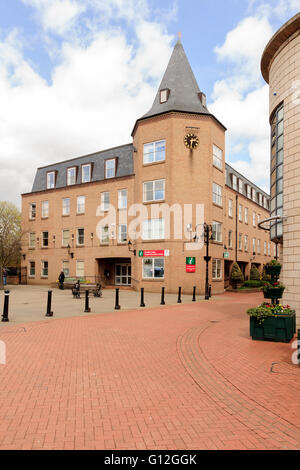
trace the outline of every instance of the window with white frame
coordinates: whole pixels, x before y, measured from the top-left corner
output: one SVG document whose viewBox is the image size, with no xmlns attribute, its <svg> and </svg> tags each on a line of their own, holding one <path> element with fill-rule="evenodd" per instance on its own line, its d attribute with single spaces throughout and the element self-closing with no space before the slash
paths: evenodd
<svg viewBox="0 0 300 470">
<path fill-rule="evenodd" d="M 67 169 L 67 185 L 72 185 L 76 184 L 76 177 L 77 169 L 76 167 L 72 167 Z"/>
<path fill-rule="evenodd" d="M 243 246 L 242 248 L 242 235 L 243 234 L 239 233 L 239 250 L 242 250 Z"/>
<path fill-rule="evenodd" d="M 41 261 L 41 276 L 44 277 L 48 277 L 48 261 Z"/>
<path fill-rule="evenodd" d="M 31 203 L 29 206 L 29 218 L 30 220 L 34 220 L 36 217 L 36 203 Z"/>
<path fill-rule="evenodd" d="M 229 217 L 232 217 L 233 215 L 233 201 L 230 199 L 229 198 L 228 213 Z"/>
<path fill-rule="evenodd" d="M 29 264 L 29 277 L 35 277 L 35 261 L 30 261 Z"/>
<path fill-rule="evenodd" d="M 264 255 L 267 255 L 267 243 L 268 242 L 264 241 Z"/>
<path fill-rule="evenodd" d="M 85 213 L 85 196 L 78 196 L 77 199 L 77 214 L 81 214 Z"/>
<path fill-rule="evenodd" d="M 153 279 L 160 278 L 160 279 L 164 278 L 164 262 L 165 262 L 164 258 L 143 258 L 143 278 L 146 279 Z"/>
<path fill-rule="evenodd" d="M 55 186 L 55 173 L 54 171 L 52 172 L 48 172 L 47 175 L 47 189 L 53 189 Z"/>
<path fill-rule="evenodd" d="M 167 101 L 169 96 L 170 90 L 168 89 L 162 89 L 164 90 L 160 90 L 160 103 L 168 102 Z"/>
<path fill-rule="evenodd" d="M 249 185 L 247 185 L 247 196 L 250 200 L 251 198 L 251 186 Z"/>
<path fill-rule="evenodd" d="M 62 246 L 67 247 L 70 243 L 70 230 L 68 229 L 64 229 L 62 232 Z"/>
<path fill-rule="evenodd" d="M 49 212 L 49 202 L 47 201 L 42 201 L 42 218 L 48 218 Z"/>
<path fill-rule="evenodd" d="M 143 185 L 143 201 L 145 202 L 158 201 L 164 200 L 165 196 L 165 180 L 155 180 L 153 181 L 144 182 Z"/>
<path fill-rule="evenodd" d="M 261 241 L 259 238 L 257 241 L 257 253 L 260 254 L 261 252 Z"/>
<path fill-rule="evenodd" d="M 214 221 L 212 223 L 212 232 L 213 240 L 217 242 L 222 242 L 222 223 L 221 223 Z"/>
<path fill-rule="evenodd" d="M 244 220 L 247 225 L 248 223 L 248 209 L 249 208 L 245 207 L 244 214 Z"/>
<path fill-rule="evenodd" d="M 271 249 L 270 242 L 268 242 L 268 256 L 272 255 L 271 254 Z"/>
<path fill-rule="evenodd" d="M 70 213 L 70 198 L 63 198 L 62 201 L 62 215 L 69 215 Z"/>
<path fill-rule="evenodd" d="M 49 232 L 47 231 L 43 231 L 42 234 L 42 247 L 44 247 L 44 248 L 49 246 Z"/>
<path fill-rule="evenodd" d="M 215 145 L 213 145 L 213 165 L 220 169 L 222 169 L 223 157 L 223 153 L 221 149 Z"/>
<path fill-rule="evenodd" d="M 237 176 L 234 174 L 231 175 L 232 179 L 232 188 L 235 190 L 237 190 Z"/>
<path fill-rule="evenodd" d="M 240 193 L 243 194 L 243 182 L 239 177 L 239 181 L 238 185 L 239 183 L 239 188 L 238 188 Z"/>
<path fill-rule="evenodd" d="M 122 190 L 118 190 L 118 208 L 121 209 L 126 209 L 127 207 L 127 203 L 128 193 L 127 189 L 120 189 Z"/>
<path fill-rule="evenodd" d="M 85 274 L 85 269 L 84 260 L 76 260 L 76 277 L 83 278 Z"/>
<path fill-rule="evenodd" d="M 243 212 L 243 207 L 240 203 L 239 206 L 239 221 L 242 222 L 243 220 L 243 214 L 242 216 Z"/>
<path fill-rule="evenodd" d="M 263 197 L 261 193 L 259 193 L 259 203 L 262 207 L 263 203 Z"/>
<path fill-rule="evenodd" d="M 127 224 L 120 224 L 118 227 L 118 241 L 119 243 L 123 243 L 127 241 Z"/>
<path fill-rule="evenodd" d="M 260 222 L 260 214 L 258 214 L 257 217 L 257 224 L 261 223 Z"/>
<path fill-rule="evenodd" d="M 218 280 L 222 278 L 222 260 L 220 259 L 213 259 L 212 262 L 212 279 L 214 280 Z"/>
<path fill-rule="evenodd" d="M 142 224 L 143 230 L 143 240 L 149 240 L 164 239 L 165 233 L 165 219 L 161 218 L 159 219 L 148 219 L 143 221 L 143 226 Z"/>
<path fill-rule="evenodd" d="M 221 206 L 222 206 L 222 187 L 219 185 L 215 183 L 213 183 L 213 201 L 216 205 Z"/>
<path fill-rule="evenodd" d="M 34 249 L 36 245 L 36 233 L 34 232 L 30 232 L 29 235 L 29 248 Z"/>
<path fill-rule="evenodd" d="M 256 213 L 257 212 L 253 211 L 253 227 L 256 227 Z"/>
<path fill-rule="evenodd" d="M 248 235 L 245 235 L 244 238 L 244 249 L 247 253 L 248 249 Z"/>
<path fill-rule="evenodd" d="M 106 245 L 110 244 L 109 243 L 109 229 L 108 225 L 101 227 L 101 234 L 100 243 Z"/>
<path fill-rule="evenodd" d="M 253 253 L 257 252 L 256 251 L 256 238 L 253 238 Z"/>
<path fill-rule="evenodd" d="M 161 140 L 159 141 L 152 142 L 150 143 L 144 144 L 143 149 L 143 163 L 146 164 L 157 162 L 160 162 L 165 160 L 165 150 L 166 142 L 165 140 Z"/>
<path fill-rule="evenodd" d="M 105 160 L 105 177 L 106 179 L 113 178 L 116 176 L 116 158 L 111 159 Z"/>
<path fill-rule="evenodd" d="M 80 246 L 84 245 L 84 228 L 78 228 L 77 231 L 77 245 Z"/>
<path fill-rule="evenodd" d="M 110 193 L 108 192 L 102 192 L 101 195 L 101 211 L 107 211 L 109 210 L 110 202 Z"/>
<path fill-rule="evenodd" d="M 233 245 L 232 232 L 233 231 L 229 230 L 228 235 L 228 244 L 229 248 L 232 248 Z"/>
<path fill-rule="evenodd" d="M 69 269 L 69 261 L 65 260 L 63 260 L 62 263 L 62 270 L 65 276 L 65 277 L 69 277 L 70 272 Z"/>
<path fill-rule="evenodd" d="M 84 164 L 86 165 L 82 165 L 81 169 L 82 175 L 81 174 L 82 182 L 82 183 L 86 183 L 91 181 L 91 164 Z"/>
<path fill-rule="evenodd" d="M 255 203 L 256 201 L 256 192 L 254 188 L 252 188 L 252 199 Z"/>
</svg>

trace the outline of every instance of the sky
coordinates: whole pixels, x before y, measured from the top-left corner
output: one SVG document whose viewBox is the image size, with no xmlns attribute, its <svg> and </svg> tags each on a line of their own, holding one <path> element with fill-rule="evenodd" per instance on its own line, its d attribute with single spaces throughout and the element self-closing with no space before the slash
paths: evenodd
<svg viewBox="0 0 300 470">
<path fill-rule="evenodd" d="M 36 169 L 41 166 L 132 142 L 131 134 L 135 121 L 150 109 L 180 31 L 182 35 L 182 43 L 200 88 L 207 96 L 207 107 L 226 127 L 226 162 L 269 193 L 269 130 L 268 117 L 269 93 L 260 71 L 261 56 L 266 44 L 279 27 L 300 10 L 300 0 L 125 0 L 0 0 L 0 200 L 10 201 L 21 208 L 21 194 L 31 191 Z"/>
</svg>

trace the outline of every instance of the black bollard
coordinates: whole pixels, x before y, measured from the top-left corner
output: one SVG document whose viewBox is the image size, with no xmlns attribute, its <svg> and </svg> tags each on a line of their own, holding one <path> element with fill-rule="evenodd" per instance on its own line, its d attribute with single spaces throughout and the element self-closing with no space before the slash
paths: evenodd
<svg viewBox="0 0 300 470">
<path fill-rule="evenodd" d="M 145 307 L 144 298 L 144 288 L 141 288 L 141 300 L 140 307 Z"/>
<path fill-rule="evenodd" d="M 2 322 L 8 322 L 9 320 L 8 316 L 9 306 L 9 295 L 10 291 L 9 290 L 5 290 L 4 295 L 5 295 L 4 300 L 3 314 L 2 318 Z"/>
<path fill-rule="evenodd" d="M 192 301 L 195 302 L 196 300 L 196 286 L 194 286 L 193 289 L 193 296 Z"/>
<path fill-rule="evenodd" d="M 165 305 L 165 287 L 162 287 L 161 299 L 161 303 L 159 304 L 164 305 Z"/>
<path fill-rule="evenodd" d="M 50 289 L 48 292 L 47 307 L 47 311 L 45 316 L 49 317 L 52 316 L 53 316 L 53 312 L 51 310 L 52 293 L 52 292 Z"/>
<path fill-rule="evenodd" d="M 209 297 L 211 297 L 211 285 L 209 285 Z"/>
<path fill-rule="evenodd" d="M 92 310 L 89 307 L 89 292 L 88 288 L 85 292 L 85 308 L 84 312 L 89 312 Z"/>
<path fill-rule="evenodd" d="M 181 287 L 179 287 L 178 290 L 178 298 L 177 303 L 181 303 L 182 302 L 181 299 Z"/>
<path fill-rule="evenodd" d="M 120 309 L 119 300 L 119 288 L 116 288 L 115 303 L 115 309 L 118 310 Z"/>
</svg>

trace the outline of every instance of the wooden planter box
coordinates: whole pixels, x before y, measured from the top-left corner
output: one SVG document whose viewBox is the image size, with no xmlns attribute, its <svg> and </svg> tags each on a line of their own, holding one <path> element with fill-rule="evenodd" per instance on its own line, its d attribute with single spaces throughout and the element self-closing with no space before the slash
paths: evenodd
<svg viewBox="0 0 300 470">
<path fill-rule="evenodd" d="M 296 317 L 295 313 L 288 315 L 280 315 L 272 317 L 268 317 L 260 324 L 258 321 L 257 317 L 251 316 L 250 319 L 250 335 L 253 340 L 262 340 L 280 342 L 290 342 L 296 332 Z"/>
<path fill-rule="evenodd" d="M 279 288 L 271 287 L 264 291 L 264 298 L 269 299 L 277 299 L 282 298 L 283 292 L 284 292 L 284 288 Z"/>
</svg>

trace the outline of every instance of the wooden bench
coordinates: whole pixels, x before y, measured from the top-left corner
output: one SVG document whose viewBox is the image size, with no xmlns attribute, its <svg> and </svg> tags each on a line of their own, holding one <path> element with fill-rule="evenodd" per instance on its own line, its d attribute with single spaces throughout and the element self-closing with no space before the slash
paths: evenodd
<svg viewBox="0 0 300 470">
<path fill-rule="evenodd" d="M 85 293 L 87 291 L 92 294 L 96 297 L 102 297 L 102 288 L 100 284 L 82 284 L 78 282 L 73 285 L 72 290 L 73 298 L 81 298 L 80 295 L 81 294 Z"/>
</svg>

